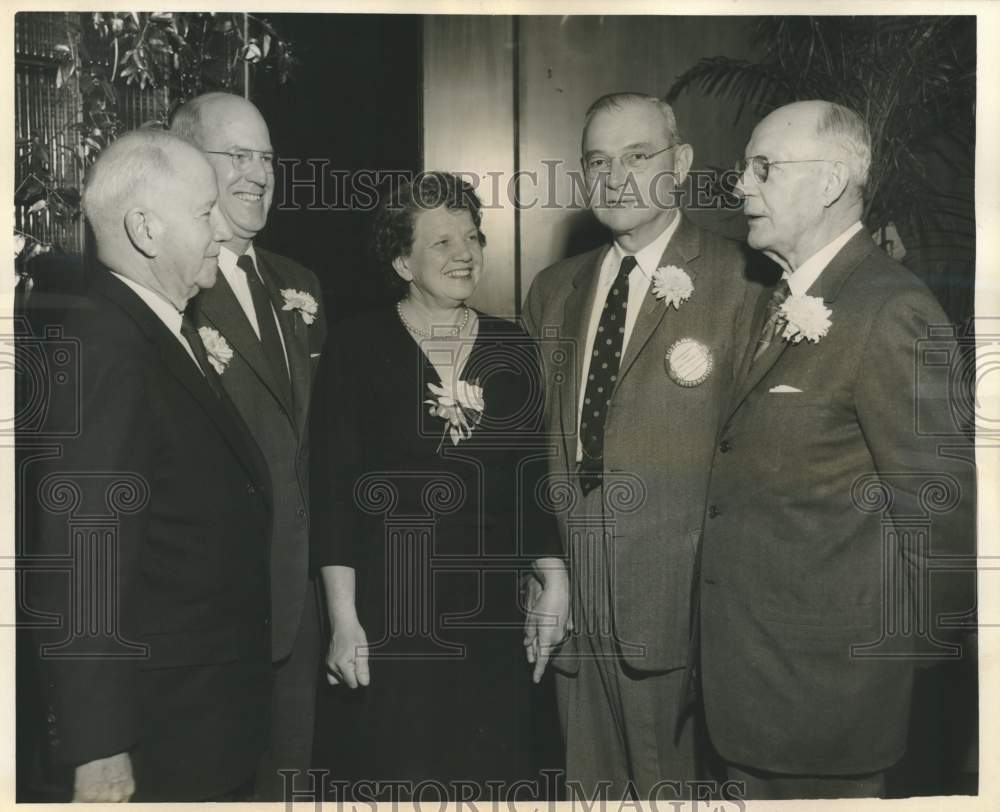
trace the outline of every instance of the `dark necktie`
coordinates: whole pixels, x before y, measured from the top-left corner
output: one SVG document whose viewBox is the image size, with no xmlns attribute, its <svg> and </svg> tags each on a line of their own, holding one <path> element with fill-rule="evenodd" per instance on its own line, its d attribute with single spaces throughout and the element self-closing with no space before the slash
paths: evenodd
<svg viewBox="0 0 1000 812">
<path fill-rule="evenodd" d="M 181 334 L 189 344 L 197 362 L 214 394 L 218 397 L 222 398 L 222 386 L 217 374 L 209 359 L 201 337 L 196 327 L 191 314 L 192 307 L 190 305 L 183 314 L 181 326 Z"/>
<path fill-rule="evenodd" d="M 602 482 L 604 470 L 604 432 L 608 402 L 618 376 L 624 339 L 629 287 L 628 274 L 638 264 L 634 256 L 626 256 L 622 260 L 618 274 L 607 296 L 599 322 L 591 354 L 580 424 L 580 436 L 583 452 L 579 473 L 581 489 L 585 495 Z"/>
<path fill-rule="evenodd" d="M 289 376 L 270 298 L 267 293 L 256 270 L 253 259 L 248 254 L 242 254 L 237 261 L 238 267 L 245 272 L 251 294 L 259 331 L 259 336 L 265 356 L 278 386 L 283 388 L 281 394 L 290 404 L 291 400 Z"/>
<path fill-rule="evenodd" d="M 787 280 L 782 279 L 774 290 L 767 307 L 767 315 L 760 334 L 752 360 L 751 365 L 758 360 L 773 342 L 776 336 L 782 320 L 779 315 L 780 308 L 790 294 L 790 290 Z"/>
</svg>

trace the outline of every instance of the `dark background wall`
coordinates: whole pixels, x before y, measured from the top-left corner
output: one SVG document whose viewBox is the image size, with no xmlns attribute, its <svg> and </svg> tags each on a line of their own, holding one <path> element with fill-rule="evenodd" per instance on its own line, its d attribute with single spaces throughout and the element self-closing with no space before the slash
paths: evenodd
<svg viewBox="0 0 1000 812">
<path fill-rule="evenodd" d="M 319 274 L 329 311 L 335 319 L 368 308 L 384 298 L 388 292 L 368 251 L 372 214 L 364 199 L 353 210 L 336 198 L 338 173 L 371 170 L 419 170 L 421 159 L 421 17 L 407 15 L 276 14 L 270 18 L 277 29 L 295 44 L 295 53 L 304 63 L 290 83 L 283 85 L 264 79 L 253 88 L 253 97 L 269 124 L 273 143 L 284 162 L 267 228 L 258 241 L 305 264 Z M 325 172 L 326 183 L 312 185 L 308 180 Z M 310 159 L 324 163 L 321 170 L 305 163 Z"/>
</svg>

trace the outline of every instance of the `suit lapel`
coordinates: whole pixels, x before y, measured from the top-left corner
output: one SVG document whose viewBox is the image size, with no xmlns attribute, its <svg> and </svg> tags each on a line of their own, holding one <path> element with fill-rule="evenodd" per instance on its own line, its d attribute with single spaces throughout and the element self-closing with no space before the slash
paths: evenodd
<svg viewBox="0 0 1000 812">
<path fill-rule="evenodd" d="M 622 360 L 615 389 L 617 389 L 647 343 L 666 315 L 668 307 L 652 294 L 652 283 L 650 280 L 650 288 L 642 303 Z M 681 267 L 694 281 L 696 274 L 690 263 L 700 254 L 700 238 L 697 228 L 678 213 L 681 218 L 676 231 L 670 239 L 657 267 L 672 265 Z"/>
<path fill-rule="evenodd" d="M 782 356 L 790 343 L 783 338 L 780 331 L 772 343 L 756 363 L 751 362 L 757 340 L 762 329 L 768 303 L 774 289 L 770 287 L 764 290 L 759 297 L 751 329 L 750 340 L 744 360 L 742 373 L 736 386 L 736 396 L 731 403 L 728 411 L 731 418 L 741 404 Z M 851 238 L 831 261 L 807 291 L 807 295 L 820 297 L 832 310 L 832 305 L 850 276 L 860 264 L 876 247 L 870 236 L 863 230 Z"/>
<path fill-rule="evenodd" d="M 276 265 L 268 259 L 263 251 L 257 250 L 257 255 L 262 278 L 278 318 L 279 327 L 284 340 L 291 381 L 295 422 L 299 427 L 304 424 L 308 407 L 310 375 L 308 335 L 308 327 L 297 310 L 283 310 L 284 301 L 279 285 L 283 283 Z"/>
<path fill-rule="evenodd" d="M 574 276 L 571 289 L 564 303 L 563 320 L 559 335 L 565 340 L 572 341 L 576 349 L 576 364 L 568 380 L 563 382 L 559 389 L 562 434 L 566 448 L 566 457 L 570 470 L 574 466 L 576 458 L 578 407 L 580 401 L 579 390 L 586 350 L 587 332 L 602 263 L 609 249 L 605 248 L 584 256 L 581 260 L 580 267 Z"/>
<path fill-rule="evenodd" d="M 263 350 L 262 346 L 234 292 L 220 270 L 215 286 L 199 293 L 196 301 L 198 312 L 220 332 L 258 377 L 293 422 L 294 418 L 290 406 L 283 397 Z"/>
<path fill-rule="evenodd" d="M 247 444 L 254 443 L 234 407 L 217 397 L 196 365 L 177 339 L 162 322 L 127 286 L 115 279 L 108 272 L 98 274 L 94 282 L 94 289 L 128 313 L 159 352 L 160 357 L 170 372 L 193 396 L 219 429 L 234 452 L 255 482 L 261 476 L 259 452 Z"/>
</svg>

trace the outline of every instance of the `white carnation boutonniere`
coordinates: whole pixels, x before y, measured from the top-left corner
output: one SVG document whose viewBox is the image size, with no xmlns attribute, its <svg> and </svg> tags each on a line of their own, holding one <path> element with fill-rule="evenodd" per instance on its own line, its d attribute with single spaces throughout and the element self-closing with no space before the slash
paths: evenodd
<svg viewBox="0 0 1000 812">
<path fill-rule="evenodd" d="M 306 292 L 288 288 L 280 291 L 284 299 L 283 311 L 297 310 L 306 325 L 313 325 L 318 311 L 318 304 L 313 296 Z"/>
<path fill-rule="evenodd" d="M 217 330 L 202 326 L 198 331 L 210 362 L 217 374 L 221 377 L 233 356 L 233 351 L 227 341 Z"/>
<path fill-rule="evenodd" d="M 428 382 L 428 388 L 432 396 L 423 402 L 429 406 L 429 414 L 445 419 L 445 427 L 438 450 L 444 442 L 445 436 L 450 436 L 453 445 L 457 445 L 461 440 L 470 438 L 473 429 L 481 420 L 485 407 L 482 387 L 474 381 L 459 380 L 453 388 L 446 384 L 438 385 Z"/>
<path fill-rule="evenodd" d="M 832 323 L 830 318 L 832 311 L 826 307 L 822 298 L 804 295 L 790 295 L 779 308 L 779 317 L 786 322 L 782 338 L 796 344 L 805 339 L 815 344 L 826 335 Z"/>
<path fill-rule="evenodd" d="M 679 309 L 680 304 L 687 301 L 693 293 L 693 283 L 688 274 L 682 268 L 672 265 L 659 267 L 654 273 L 652 279 L 652 292 L 656 298 L 663 301 L 668 308 L 672 305 L 675 310 Z"/>
</svg>

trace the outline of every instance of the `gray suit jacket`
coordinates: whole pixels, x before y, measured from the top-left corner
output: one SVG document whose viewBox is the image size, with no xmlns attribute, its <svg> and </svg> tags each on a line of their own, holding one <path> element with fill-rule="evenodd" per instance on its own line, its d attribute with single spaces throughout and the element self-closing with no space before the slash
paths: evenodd
<svg viewBox="0 0 1000 812">
<path fill-rule="evenodd" d="M 726 760 L 770 771 L 797 774 L 853 774 L 880 771 L 901 757 L 906 742 L 914 652 L 942 657 L 953 654 L 933 620 L 939 612 L 972 609 L 972 574 L 927 574 L 932 556 L 974 552 L 974 453 L 952 410 L 956 346 L 944 313 L 925 286 L 860 233 L 850 240 L 811 287 L 809 295 L 821 297 L 832 311 L 830 332 L 816 343 L 790 344 L 779 338 L 742 377 L 730 405 L 713 467 L 703 541 L 700 584 L 702 685 L 708 726 L 714 746 Z M 756 344 L 770 291 L 760 296 L 748 340 Z M 909 629 L 921 632 L 917 637 L 898 634 Z"/>
<path fill-rule="evenodd" d="M 688 649 L 691 578 L 703 517 L 708 476 L 723 404 L 727 402 L 744 347 L 733 342 L 734 325 L 753 304 L 742 251 L 738 244 L 710 234 L 683 218 L 659 264 L 680 266 L 691 278 L 695 291 L 676 311 L 649 294 L 635 323 L 611 398 L 605 429 L 605 495 L 609 522 L 613 530 L 609 565 L 613 581 L 610 598 L 615 632 L 627 663 L 640 670 L 667 670 L 685 665 Z M 527 297 L 525 315 L 529 330 L 540 340 L 546 395 L 546 418 L 555 451 L 551 466 L 552 500 L 557 508 L 564 547 L 579 581 L 580 565 L 593 553 L 586 539 L 594 521 L 579 516 L 580 493 L 575 472 L 579 391 L 587 326 L 605 247 L 557 263 L 539 273 Z M 715 367 L 706 381 L 692 388 L 676 384 L 666 372 L 665 354 L 681 338 L 696 338 L 710 349 Z M 579 634 L 602 597 L 582 594 L 580 582 L 575 587 L 574 621 Z M 567 641 L 556 663 L 567 669 L 574 666 L 575 640 Z"/>
<path fill-rule="evenodd" d="M 221 376 L 222 383 L 262 449 L 270 470 L 275 503 L 271 550 L 272 652 L 276 662 L 289 654 L 297 634 L 309 581 L 309 466 L 308 419 L 312 384 L 326 334 L 326 322 L 319 282 L 315 274 L 292 260 L 255 247 L 260 272 L 277 315 L 285 344 L 291 378 L 292 402 L 286 402 L 272 375 L 260 343 L 226 279 L 220 272 L 216 285 L 197 296 L 198 323 L 219 330 L 234 351 L 233 358 Z M 282 310 L 284 300 L 280 290 L 290 288 L 308 293 L 321 305 L 315 321 L 307 325 L 297 310 Z"/>
</svg>

